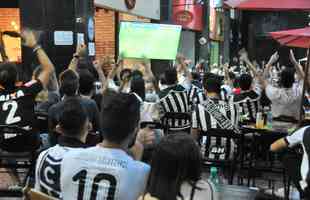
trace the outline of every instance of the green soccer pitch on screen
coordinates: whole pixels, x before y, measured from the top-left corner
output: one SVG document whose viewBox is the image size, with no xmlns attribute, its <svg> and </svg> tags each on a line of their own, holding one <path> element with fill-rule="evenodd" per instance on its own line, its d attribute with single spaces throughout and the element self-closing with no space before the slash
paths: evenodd
<svg viewBox="0 0 310 200">
<path fill-rule="evenodd" d="M 122 54 L 126 58 L 146 58 L 151 59 L 174 60 L 177 54 L 181 33 L 182 27 L 177 25 L 154 24 L 152 23 L 130 22 L 121 22 L 120 26 L 119 41 L 119 53 Z"/>
</svg>

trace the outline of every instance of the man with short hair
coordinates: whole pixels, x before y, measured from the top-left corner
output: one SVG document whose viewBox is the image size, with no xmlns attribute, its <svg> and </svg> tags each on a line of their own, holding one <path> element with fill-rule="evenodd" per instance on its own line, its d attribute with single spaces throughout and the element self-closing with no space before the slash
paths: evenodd
<svg viewBox="0 0 310 200">
<path fill-rule="evenodd" d="M 230 124 L 234 126 L 236 122 L 235 121 L 235 116 L 236 108 L 231 105 L 230 105 L 225 101 L 220 99 L 221 85 L 220 81 L 215 77 L 210 77 L 206 76 L 205 78 L 204 76 L 203 86 L 204 84 L 205 94 L 207 99 L 197 105 L 196 106 L 193 112 L 192 117 L 192 132 L 194 136 L 198 135 L 199 130 L 206 131 L 209 129 L 220 128 L 224 128 L 222 123 L 221 125 L 219 122 L 216 118 L 211 115 L 213 114 L 207 111 L 206 106 L 207 102 L 211 102 L 219 112 L 220 112 L 231 122 Z"/>
<path fill-rule="evenodd" d="M 86 98 L 82 98 L 78 95 L 79 83 L 79 77 L 77 73 L 74 71 L 70 69 L 66 70 L 60 74 L 60 92 L 63 93 L 63 100 L 56 104 L 51 107 L 50 108 L 48 112 L 49 120 L 49 125 L 50 141 L 52 145 L 57 143 L 57 136 L 55 133 L 55 128 L 59 121 L 59 119 L 64 109 L 64 100 L 74 98 L 79 100 L 87 112 L 88 117 L 91 124 L 94 132 L 98 131 L 99 132 L 100 132 L 99 111 L 95 101 Z"/>
<path fill-rule="evenodd" d="M 72 150 L 85 147 L 85 143 L 88 132 L 88 127 L 89 123 L 86 111 L 85 110 L 78 99 L 68 99 L 64 101 L 64 110 L 59 120 L 59 128 L 63 134 L 58 138 L 58 144 L 42 152 L 39 156 L 37 161 L 35 177 L 35 189 L 56 198 L 61 198 L 60 183 L 60 176 L 61 172 L 60 170 L 61 162 L 65 154 Z"/>
<path fill-rule="evenodd" d="M 42 71 L 39 76 L 26 84 L 18 83 L 18 75 L 16 66 L 12 63 L 1 63 L 0 66 L 0 125 L 17 126 L 28 129 L 36 133 L 35 126 L 35 117 L 34 113 L 35 99 L 36 95 L 48 84 L 50 77 L 54 70 L 54 66 L 48 57 L 45 52 L 37 42 L 35 35 L 32 31 L 24 31 L 22 34 L 25 46 L 33 49 L 33 52 L 37 57 L 42 68 Z M 37 149 L 40 144 L 38 134 L 32 134 L 28 136 L 23 135 L 1 140 L 0 148 L 10 151 L 27 151 Z"/>
<path fill-rule="evenodd" d="M 249 74 L 242 74 L 239 79 L 239 83 L 241 90 L 240 94 L 236 94 L 232 97 L 232 101 L 235 106 L 238 106 L 238 115 L 243 118 L 245 115 L 248 122 L 255 123 L 257 114 L 261 109 L 260 98 L 260 93 L 259 93 L 253 89 L 252 84 L 253 86 L 253 79 L 251 75 Z"/>
<path fill-rule="evenodd" d="M 209 129 L 214 129 L 235 130 L 235 108 L 227 102 L 220 99 L 221 87 L 221 82 L 215 77 L 211 77 L 205 76 L 203 83 L 207 99 L 196 106 L 192 114 L 192 134 L 196 139 L 200 139 L 200 131 L 203 131 L 207 133 Z M 206 144 L 202 144 L 208 146 L 205 156 L 211 159 L 223 159 L 227 156 L 231 157 L 233 152 L 233 148 L 231 148 L 232 142 L 223 138 L 209 137 L 207 135 Z M 225 147 L 226 142 L 230 147 L 225 150 L 230 152 L 216 155 L 222 155 L 218 158 L 212 153 L 212 148 L 219 146 Z"/>
<path fill-rule="evenodd" d="M 129 145 L 134 139 L 135 133 L 137 132 L 140 118 L 140 103 L 134 94 L 118 93 L 107 89 L 104 94 L 101 115 L 102 128 L 104 135 L 104 140 L 95 147 L 89 148 L 68 153 L 64 159 L 61 168 L 61 187 L 63 199 L 105 199 L 114 200 L 118 199 L 135 200 L 143 193 L 147 180 L 150 167 L 142 162 L 136 161 L 126 153 Z M 134 146 L 136 149 L 136 156 L 140 158 L 143 147 L 136 142 Z M 137 138 L 141 138 L 138 132 Z"/>
</svg>

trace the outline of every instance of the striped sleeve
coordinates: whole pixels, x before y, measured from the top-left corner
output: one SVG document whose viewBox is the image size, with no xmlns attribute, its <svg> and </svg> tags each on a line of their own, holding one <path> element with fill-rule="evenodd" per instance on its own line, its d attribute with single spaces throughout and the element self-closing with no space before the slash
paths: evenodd
<svg viewBox="0 0 310 200">
<path fill-rule="evenodd" d="M 197 113 L 198 107 L 197 105 L 192 113 L 192 128 L 194 129 L 198 129 L 199 127 L 198 119 L 197 118 Z"/>
</svg>

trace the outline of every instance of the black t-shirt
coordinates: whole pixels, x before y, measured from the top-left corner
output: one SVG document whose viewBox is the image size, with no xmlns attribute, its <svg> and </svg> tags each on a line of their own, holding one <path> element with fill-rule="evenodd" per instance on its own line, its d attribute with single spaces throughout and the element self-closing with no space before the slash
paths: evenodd
<svg viewBox="0 0 310 200">
<path fill-rule="evenodd" d="M 95 131 L 100 131 L 99 111 L 97 105 L 95 101 L 91 99 L 83 98 L 79 96 L 74 96 L 76 97 L 67 97 L 70 98 L 76 98 L 80 100 L 81 104 L 85 109 L 87 112 L 88 117 L 90 122 L 92 123 L 93 129 Z M 58 123 L 64 107 L 65 100 L 63 101 L 61 101 L 49 108 L 48 112 L 49 120 L 52 124 L 57 125 Z"/>
<path fill-rule="evenodd" d="M 9 91 L 4 88 L 0 88 L 0 125 L 15 125 L 21 127 L 28 127 L 33 128 L 35 120 L 34 105 L 35 107 L 35 98 L 38 93 L 43 89 L 42 82 L 35 80 L 29 82 L 14 89 Z"/>
</svg>

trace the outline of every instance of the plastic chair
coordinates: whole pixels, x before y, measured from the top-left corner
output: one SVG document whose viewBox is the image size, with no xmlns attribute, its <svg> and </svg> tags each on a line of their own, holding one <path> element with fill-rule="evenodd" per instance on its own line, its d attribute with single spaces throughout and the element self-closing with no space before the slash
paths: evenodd
<svg viewBox="0 0 310 200">
<path fill-rule="evenodd" d="M 38 141 L 32 141 L 35 143 L 31 144 L 25 145 L 25 147 L 18 146 L 19 150 L 14 149 L 10 144 L 11 143 L 5 144 L 8 140 L 18 136 L 22 136 L 28 137 L 29 135 L 34 134 L 32 130 L 26 130 L 22 128 L 16 126 L 12 126 L 0 125 L 0 168 L 6 169 L 2 172 L 8 173 L 8 172 L 12 174 L 18 178 L 22 184 L 26 183 L 27 179 L 33 171 L 35 166 L 35 161 L 37 153 L 36 152 L 40 145 L 36 143 Z M 0 193 L 0 197 L 6 197 L 10 196 L 11 197 L 20 197 L 21 193 L 19 189 L 12 189 L 1 189 Z M 20 174 L 26 174 L 24 180 L 21 180 Z M 37 136 L 33 135 L 35 139 L 35 137 Z M 10 147 L 9 149 L 6 147 Z M 24 138 L 22 137 L 21 140 Z"/>
<path fill-rule="evenodd" d="M 214 166 L 226 169 L 229 168 L 229 181 L 228 179 L 229 184 L 233 184 L 234 173 L 236 169 L 242 160 L 237 158 L 243 158 L 243 135 L 235 133 L 233 130 L 221 129 L 210 129 L 206 131 L 201 131 L 201 137 L 207 137 L 206 142 L 201 144 L 202 151 L 203 155 L 203 160 L 204 166 L 210 167 Z M 237 144 L 237 152 L 234 147 L 233 143 Z M 215 145 L 212 144 L 212 140 L 216 141 Z M 220 144 L 219 140 L 220 141 L 224 141 L 224 144 Z"/>
<path fill-rule="evenodd" d="M 162 117 L 161 121 L 164 128 L 164 131 L 165 135 L 169 133 L 172 133 L 182 131 L 187 132 L 189 135 L 191 131 L 191 115 L 188 113 L 169 112 L 168 112 Z M 181 126 L 180 124 L 181 121 Z"/>
</svg>

